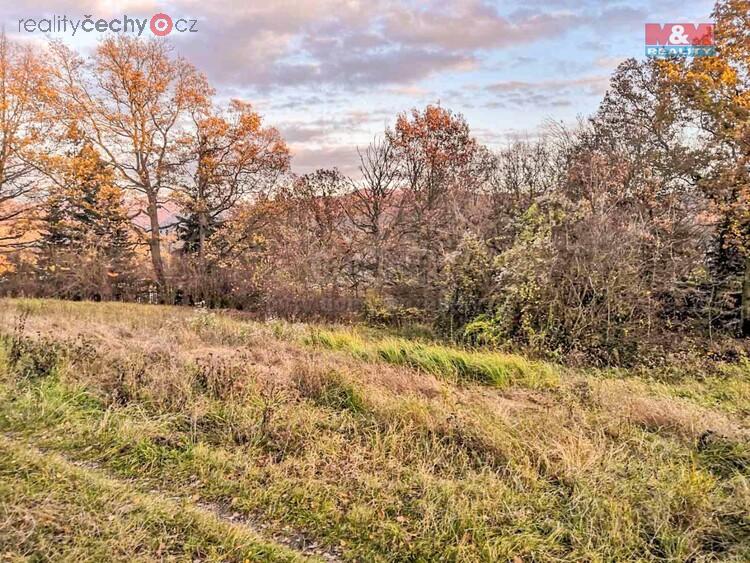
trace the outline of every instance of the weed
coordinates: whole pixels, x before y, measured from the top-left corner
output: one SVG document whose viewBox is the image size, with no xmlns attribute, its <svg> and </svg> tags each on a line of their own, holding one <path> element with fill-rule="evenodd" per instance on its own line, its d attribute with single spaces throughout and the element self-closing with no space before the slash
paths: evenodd
<svg viewBox="0 0 750 563">
<path fill-rule="evenodd" d="M 65 349 L 64 345 L 50 338 L 34 338 L 25 334 L 25 329 L 28 312 L 24 312 L 17 318 L 12 332 L 10 336 L 3 337 L 7 349 L 6 359 L 9 370 L 19 378 L 29 380 L 48 377 L 54 374 L 64 355 Z"/>
<path fill-rule="evenodd" d="M 710 471 L 718 475 L 727 478 L 737 473 L 750 479 L 750 442 L 743 442 L 727 438 L 710 431 L 708 431 L 700 436 L 697 446 L 700 459 Z"/>
<path fill-rule="evenodd" d="M 239 399 L 245 394 L 247 385 L 252 378 L 252 374 L 249 367 L 247 358 L 243 356 L 226 358 L 209 353 L 208 355 L 197 360 L 195 364 L 195 381 L 199 391 L 207 393 L 214 399 L 232 401 Z"/>
</svg>

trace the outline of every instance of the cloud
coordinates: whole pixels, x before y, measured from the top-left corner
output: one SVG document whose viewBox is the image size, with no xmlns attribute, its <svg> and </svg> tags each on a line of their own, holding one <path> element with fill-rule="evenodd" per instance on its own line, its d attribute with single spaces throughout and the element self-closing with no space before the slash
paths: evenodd
<svg viewBox="0 0 750 563">
<path fill-rule="evenodd" d="M 471 0 L 452 2 L 431 2 L 417 9 L 401 8 L 393 11 L 385 19 L 385 33 L 392 39 L 403 43 L 455 50 L 471 50 L 504 47 L 531 43 L 541 39 L 551 39 L 562 35 L 574 25 L 580 22 L 582 18 L 569 12 L 547 13 L 539 11 L 518 11 L 506 17 L 501 16 L 494 5 L 481 1 Z"/>
<path fill-rule="evenodd" d="M 277 127 L 286 141 L 293 144 L 314 141 L 323 139 L 330 133 L 326 128 L 303 124 L 293 123 L 280 123 Z"/>
<path fill-rule="evenodd" d="M 599 57 L 594 61 L 594 65 L 598 68 L 609 70 L 613 70 L 619 66 L 625 59 L 625 57 L 605 57 Z"/>
<path fill-rule="evenodd" d="M 639 25 L 644 21 L 646 11 L 637 7 L 586 2 L 584 11 L 579 3 L 563 0 L 552 4 L 527 0 L 502 7 L 484 0 L 430 0 L 423 2 L 384 0 L 312 0 L 300 3 L 287 0 L 264 4 L 254 2 L 238 6 L 221 0 L 209 3 L 192 0 L 178 3 L 180 11 L 194 10 L 200 20 L 201 34 L 182 38 L 180 48 L 217 83 L 253 88 L 263 92 L 275 88 L 294 88 L 313 86 L 355 92 L 372 86 L 415 87 L 425 79 L 476 70 L 488 63 L 489 54 L 522 46 L 530 47 L 540 42 L 564 40 L 578 29 L 589 29 L 601 44 L 602 35 Z M 516 54 L 513 58 L 539 62 L 540 58 Z"/>
<path fill-rule="evenodd" d="M 629 6 L 616 6 L 606 8 L 598 15 L 591 19 L 595 30 L 604 35 L 611 35 L 614 30 L 619 29 L 629 29 L 633 28 L 640 31 L 647 20 L 648 13 L 646 10 Z"/>
<path fill-rule="evenodd" d="M 297 121 L 281 122 L 277 127 L 289 143 L 328 142 L 333 142 L 342 131 L 346 131 L 347 135 L 351 135 L 355 133 L 363 133 L 368 134 L 373 128 L 382 126 L 382 118 L 391 115 L 379 112 L 359 111 L 354 110 L 338 113 L 330 117 L 323 118 L 302 122 Z"/>
<path fill-rule="evenodd" d="M 404 86 L 396 86 L 388 88 L 387 92 L 397 95 L 401 96 L 416 97 L 423 97 L 429 95 L 430 91 L 425 88 L 413 85 L 406 85 Z"/>
<path fill-rule="evenodd" d="M 263 90 L 275 87 L 294 87 L 306 85 L 321 85 L 349 90 L 356 90 L 368 85 L 407 85 L 444 71 L 462 71 L 474 68 L 479 62 L 473 54 L 439 47 L 408 44 L 395 40 L 377 28 L 377 15 L 368 18 L 343 15 L 336 10 L 330 10 L 336 17 L 323 17 L 318 10 L 308 11 L 308 19 L 297 14 L 286 21 L 287 10 L 278 7 L 260 17 L 253 12 L 251 22 L 247 13 L 238 14 L 228 23 L 206 22 L 206 32 L 199 37 L 186 37 L 179 45 L 180 51 L 207 71 L 210 78 L 224 84 L 239 84 Z M 216 57 L 216 51 L 221 52 L 221 57 Z"/>
<path fill-rule="evenodd" d="M 609 75 L 596 75 L 565 79 L 551 79 L 539 81 L 522 81 L 514 80 L 498 82 L 488 85 L 485 90 L 494 98 L 484 106 L 488 108 L 500 108 L 533 106 L 556 107 L 566 107 L 572 105 L 572 100 L 585 96 L 602 96 L 609 82 Z"/>
<path fill-rule="evenodd" d="M 597 87 L 606 86 L 610 77 L 606 76 L 592 76 L 569 79 L 552 79 L 541 81 L 505 81 L 492 84 L 487 87 L 487 90 L 494 92 L 512 92 L 527 91 L 554 90 L 576 86 L 587 87 Z"/>
<path fill-rule="evenodd" d="M 375 86 L 394 88 L 416 86 L 425 79 L 476 70 L 487 62 L 488 53 L 521 45 L 531 46 L 541 41 L 558 40 L 584 25 L 603 32 L 642 21 L 644 10 L 624 5 L 605 6 L 588 0 L 585 12 L 574 2 L 559 0 L 552 4 L 529 0 L 501 6 L 485 0 L 430 0 L 417 2 L 389 0 L 277 0 L 273 2 L 233 2 L 229 0 L 174 0 L 166 3 L 153 0 L 126 0 L 116 3 L 99 0 L 64 0 L 55 6 L 55 12 L 74 15 L 91 13 L 101 17 L 121 13 L 144 17 L 162 10 L 176 17 L 198 18 L 199 31 L 195 34 L 172 34 L 169 39 L 220 88 L 248 88 L 262 92 L 277 88 L 321 87 L 352 92 Z M 0 8 L 3 16 L 13 12 L 49 12 L 48 2 L 30 0 L 21 8 Z"/>
<path fill-rule="evenodd" d="M 294 152 L 293 168 L 298 171 L 337 165 L 352 173 L 356 172 L 356 144 L 365 142 L 393 121 L 398 111 L 438 101 L 457 111 L 465 112 L 474 126 L 533 127 L 547 115 L 571 117 L 574 112 L 591 112 L 607 85 L 607 76 L 618 61 L 642 52 L 644 22 L 696 18 L 710 11 L 712 0 L 665 0 L 657 5 L 641 0 L 602 2 L 598 0 L 420 0 L 278 0 L 272 2 L 217 0 L 123 0 L 115 3 L 102 0 L 31 0 L 0 3 L 0 15 L 12 35 L 17 17 L 41 17 L 52 12 L 77 17 L 91 14 L 96 18 L 125 13 L 132 17 L 147 17 L 162 10 L 174 17 L 198 18 L 199 33 L 171 34 L 167 41 L 208 76 L 222 102 L 231 97 L 247 98 L 265 115 L 265 123 L 278 126 Z M 96 36 L 63 39 L 73 47 L 84 51 L 96 45 Z M 17 35 L 21 40 L 40 41 L 43 35 Z M 490 130 L 483 130 L 482 137 L 492 138 Z"/>
<path fill-rule="evenodd" d="M 292 166 L 295 173 L 302 174 L 311 172 L 319 168 L 328 168 L 336 166 L 343 174 L 351 176 L 357 174 L 359 161 L 357 151 L 355 146 L 347 144 L 348 145 L 327 145 L 315 147 L 300 146 L 290 145 L 292 156 Z"/>
<path fill-rule="evenodd" d="M 397 48 L 383 52 L 346 54 L 342 52 L 337 55 L 330 53 L 312 63 L 291 64 L 281 63 L 274 68 L 271 77 L 273 83 L 282 85 L 319 84 L 346 86 L 355 91 L 366 86 L 397 84 L 411 84 L 438 72 L 448 70 L 469 70 L 476 67 L 477 61 L 472 57 L 451 53 L 414 48 Z"/>
</svg>

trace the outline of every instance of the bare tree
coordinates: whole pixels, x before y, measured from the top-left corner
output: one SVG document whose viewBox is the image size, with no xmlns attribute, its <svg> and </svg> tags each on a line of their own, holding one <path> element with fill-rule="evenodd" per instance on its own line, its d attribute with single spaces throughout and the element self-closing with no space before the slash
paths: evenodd
<svg viewBox="0 0 750 563">
<path fill-rule="evenodd" d="M 362 178 L 360 182 L 349 181 L 352 191 L 345 210 L 354 228 L 364 234 L 365 239 L 361 244 L 366 268 L 372 272 L 375 288 L 381 288 L 383 280 L 384 255 L 390 241 L 401 222 L 403 209 L 402 202 L 397 196 L 400 176 L 399 162 L 391 142 L 387 138 L 374 140 L 363 152 L 358 149 L 360 163 L 359 168 Z"/>
</svg>

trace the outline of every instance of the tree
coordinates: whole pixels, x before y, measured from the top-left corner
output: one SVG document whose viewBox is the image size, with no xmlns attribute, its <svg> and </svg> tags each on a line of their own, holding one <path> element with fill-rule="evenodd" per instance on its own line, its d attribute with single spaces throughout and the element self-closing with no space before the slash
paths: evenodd
<svg viewBox="0 0 750 563">
<path fill-rule="evenodd" d="M 557 149 L 548 137 L 545 136 L 535 141 L 525 140 L 516 140 L 496 154 L 491 167 L 487 184 L 488 210 L 484 227 L 488 244 L 497 252 L 506 250 L 512 243 L 520 228 L 520 217 L 534 202 L 560 187 L 565 170 L 558 156 L 563 152 Z"/>
<path fill-rule="evenodd" d="M 347 181 L 337 169 L 319 169 L 294 179 L 281 196 L 286 212 L 284 238 L 285 253 L 288 258 L 287 267 L 292 275 L 298 279 L 305 290 L 322 291 L 329 289 L 336 293 L 341 285 L 346 272 L 350 247 L 345 225 L 346 216 L 343 209 L 343 198 Z"/>
<path fill-rule="evenodd" d="M 53 46 L 61 116 L 73 127 L 79 128 L 84 136 L 101 152 L 103 157 L 114 169 L 123 188 L 143 198 L 142 212 L 149 220 L 145 231 L 155 277 L 162 299 L 168 295 L 167 280 L 163 258 L 159 211 L 170 194 L 174 179 L 174 159 L 184 120 L 208 107 L 211 90 L 204 76 L 183 58 L 174 58 L 168 45 L 161 41 L 143 41 L 122 35 L 102 40 L 90 61 L 85 61 L 59 43 Z"/>
<path fill-rule="evenodd" d="M 416 109 L 398 116 L 394 129 L 386 131 L 387 139 L 393 144 L 400 166 L 404 203 L 408 208 L 409 223 L 404 225 L 407 243 L 404 249 L 402 271 L 410 279 L 405 284 L 417 286 L 418 305 L 426 308 L 436 305 L 442 255 L 455 248 L 467 226 L 472 222 L 472 211 L 475 207 L 478 188 L 484 184 L 488 171 L 488 153 L 472 136 L 465 118 L 437 105 L 429 105 L 422 112 Z"/>
<path fill-rule="evenodd" d="M 55 160 L 47 172 L 56 179 L 56 188 L 48 197 L 43 206 L 41 235 L 38 244 L 39 251 L 38 270 L 43 281 L 55 295 L 120 299 L 126 292 L 128 282 L 132 279 L 133 261 L 133 245 L 130 235 L 131 229 L 121 189 L 115 185 L 113 172 L 90 143 L 86 143 L 69 157 Z"/>
<path fill-rule="evenodd" d="M 176 198 L 182 209 L 181 226 L 181 237 L 185 242 L 185 251 L 198 253 L 201 263 L 208 236 L 217 229 L 222 216 L 244 199 L 254 196 L 267 195 L 275 184 L 279 176 L 288 170 L 290 157 L 288 148 L 276 129 L 262 126 L 262 117 L 252 109 L 251 105 L 234 99 L 227 110 L 223 112 L 202 111 L 193 115 L 193 130 L 182 139 L 178 157 L 181 173 L 178 181 Z"/>
<path fill-rule="evenodd" d="M 382 289 L 384 264 L 389 244 L 398 233 L 395 232 L 403 220 L 401 200 L 396 196 L 400 178 L 399 165 L 393 144 L 387 138 L 374 140 L 363 152 L 359 151 L 361 181 L 357 182 L 349 181 L 351 193 L 344 208 L 354 228 L 364 235 L 365 239 L 357 242 L 363 267 L 372 274 L 376 289 Z"/>
<path fill-rule="evenodd" d="M 48 85 L 49 68 L 30 47 L 21 47 L 8 40 L 4 32 L 0 32 L 0 246 L 6 247 L 15 243 L 23 233 L 17 229 L 21 217 L 26 217 L 40 193 L 37 174 L 27 152 L 44 142 L 44 133 L 50 120 L 44 114 L 44 103 L 54 96 Z"/>
<path fill-rule="evenodd" d="M 713 210 L 718 219 L 719 236 L 724 249 L 737 252 L 742 258 L 742 288 L 740 302 L 741 331 L 744 336 L 750 336 L 750 0 L 723 0 L 716 3 L 713 15 L 716 25 L 716 56 L 697 57 L 688 62 L 671 60 L 662 62 L 661 68 L 667 78 L 674 84 L 676 93 L 695 116 L 697 125 L 703 135 L 706 163 L 697 179 L 700 187 L 713 204 Z"/>
</svg>

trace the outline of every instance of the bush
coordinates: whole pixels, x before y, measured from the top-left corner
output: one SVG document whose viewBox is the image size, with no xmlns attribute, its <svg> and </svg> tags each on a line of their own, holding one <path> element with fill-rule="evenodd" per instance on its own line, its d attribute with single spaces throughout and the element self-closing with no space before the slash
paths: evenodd
<svg viewBox="0 0 750 563">
<path fill-rule="evenodd" d="M 640 361 L 641 354 L 655 349 L 654 344 L 664 333 L 663 304 L 674 297 L 668 291 L 675 286 L 673 278 L 677 275 L 688 276 L 694 266 L 689 252 L 662 248 L 651 231 L 631 218 L 587 210 L 564 199 L 559 199 L 532 205 L 523 217 L 523 227 L 512 247 L 498 256 L 492 267 L 495 273 L 490 295 L 482 312 L 464 324 L 458 336 L 472 343 L 497 345 L 510 342 L 552 358 L 581 356 L 596 363 L 625 365 Z"/>
<path fill-rule="evenodd" d="M 424 312 L 417 308 L 413 307 L 406 307 L 390 303 L 377 294 L 369 294 L 363 302 L 363 312 L 364 320 L 369 324 L 375 326 L 391 327 L 392 326 L 401 327 L 418 323 L 424 319 Z"/>
<path fill-rule="evenodd" d="M 492 272 L 492 263 L 488 248 L 482 240 L 472 233 L 466 233 L 462 239 L 457 249 L 446 258 L 441 284 L 442 295 L 437 323 L 438 330 L 451 337 L 456 336 L 466 324 L 486 310 L 491 288 Z"/>
<path fill-rule="evenodd" d="M 63 356 L 64 348 L 59 342 L 45 338 L 32 338 L 25 335 L 25 324 L 29 312 L 24 312 L 16 321 L 13 333 L 9 336 L 3 336 L 3 344 L 6 351 L 7 364 L 10 372 L 23 379 L 32 379 L 48 377 L 55 372 Z"/>
</svg>

